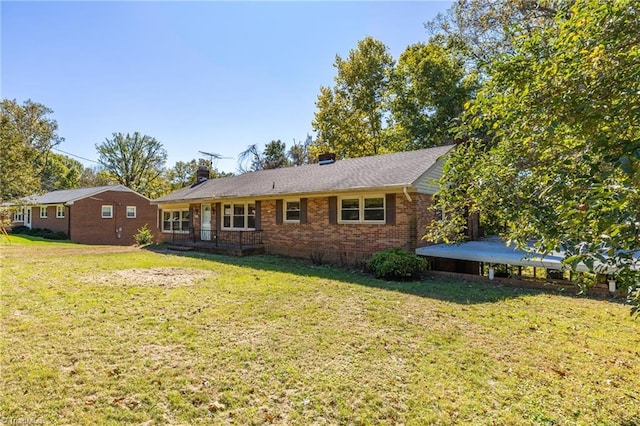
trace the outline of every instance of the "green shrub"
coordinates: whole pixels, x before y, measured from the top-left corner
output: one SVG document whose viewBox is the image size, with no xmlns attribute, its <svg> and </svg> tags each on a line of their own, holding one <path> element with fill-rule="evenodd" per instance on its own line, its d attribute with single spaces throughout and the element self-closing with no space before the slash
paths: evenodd
<svg viewBox="0 0 640 426">
<path fill-rule="evenodd" d="M 428 262 L 424 259 L 402 249 L 398 248 L 384 250 L 374 254 L 367 263 L 368 268 L 374 273 L 377 278 L 394 279 L 418 279 L 428 267 Z"/>
<path fill-rule="evenodd" d="M 23 233 L 27 235 L 39 237 L 43 237 L 46 235 L 52 234 L 54 232 L 49 229 L 43 228 L 45 229 L 39 228 L 33 228 L 29 229 L 24 232 Z"/>
<path fill-rule="evenodd" d="M 55 232 L 49 229 L 45 228 L 29 228 L 25 226 L 18 226 L 12 228 L 10 232 L 13 234 L 19 234 L 40 237 L 47 239 L 54 240 L 68 240 L 69 238 L 67 234 L 63 232 Z"/>
<path fill-rule="evenodd" d="M 52 232 L 43 235 L 43 238 L 51 240 L 68 240 L 69 238 L 67 234 L 63 232 Z"/>
<path fill-rule="evenodd" d="M 10 229 L 10 233 L 15 234 L 24 234 L 31 228 L 21 225 L 19 226 L 15 226 Z"/>
<path fill-rule="evenodd" d="M 152 243 L 154 235 L 153 234 L 148 228 L 147 224 L 145 224 L 142 228 L 138 229 L 136 234 L 134 235 L 134 239 L 137 245 L 147 245 Z"/>
</svg>

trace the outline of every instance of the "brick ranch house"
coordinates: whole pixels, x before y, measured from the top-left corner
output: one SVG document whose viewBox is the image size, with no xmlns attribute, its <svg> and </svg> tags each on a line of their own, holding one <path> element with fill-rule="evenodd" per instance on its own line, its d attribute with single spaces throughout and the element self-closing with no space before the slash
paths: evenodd
<svg viewBox="0 0 640 426">
<path fill-rule="evenodd" d="M 265 252 L 295 257 L 314 258 L 328 262 L 345 263 L 358 263 L 383 249 L 401 247 L 411 251 L 428 243 L 421 239 L 428 223 L 435 219 L 435 213 L 431 207 L 445 156 L 455 146 L 451 145 L 414 151 L 336 161 L 332 158 L 321 158 L 319 163 L 300 166 L 251 172 L 236 176 L 202 181 L 154 200 L 160 210 L 158 227 L 162 238 L 166 242 L 190 244 L 202 247 L 224 244 L 242 244 L 260 247 Z"/>
<path fill-rule="evenodd" d="M 107 186 L 54 191 L 40 195 L 25 197 L 13 209 L 12 226 L 26 226 L 30 228 L 45 228 L 57 232 L 65 232 L 73 242 L 89 244 L 130 245 L 135 243 L 133 237 L 141 227 L 147 224 L 150 230 L 157 236 L 157 206 L 151 204 L 150 200 L 142 195 L 122 185 Z"/>
</svg>

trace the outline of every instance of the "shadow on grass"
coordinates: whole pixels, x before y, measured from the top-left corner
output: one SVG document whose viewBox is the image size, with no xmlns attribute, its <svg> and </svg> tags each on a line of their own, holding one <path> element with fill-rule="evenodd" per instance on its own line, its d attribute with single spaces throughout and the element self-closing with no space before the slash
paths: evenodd
<svg viewBox="0 0 640 426">
<path fill-rule="evenodd" d="M 33 236 L 25 234 L 8 234 L 8 235 L 0 237 L 0 242 L 6 244 L 24 244 L 26 245 L 44 243 L 73 244 L 78 244 L 70 240 L 60 240 L 46 239 L 42 237 Z"/>
<path fill-rule="evenodd" d="M 275 255 L 260 255 L 244 257 L 237 257 L 189 251 L 177 251 L 169 250 L 163 245 L 152 245 L 144 248 L 160 254 L 182 256 L 199 259 L 206 259 L 230 265 L 239 266 L 265 271 L 287 273 L 302 276 L 334 280 L 364 286 L 392 291 L 461 304 L 474 304 L 491 303 L 507 299 L 543 293 L 550 291 L 518 288 L 486 283 L 476 283 L 428 275 L 421 281 L 389 281 L 378 279 L 364 272 L 326 265 L 313 265 L 309 260 L 288 258 Z"/>
</svg>

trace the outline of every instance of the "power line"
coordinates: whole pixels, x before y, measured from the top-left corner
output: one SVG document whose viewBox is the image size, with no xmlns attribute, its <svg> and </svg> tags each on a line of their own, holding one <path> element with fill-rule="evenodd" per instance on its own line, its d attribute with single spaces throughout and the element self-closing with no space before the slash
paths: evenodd
<svg viewBox="0 0 640 426">
<path fill-rule="evenodd" d="M 87 161 L 98 164 L 100 164 L 99 162 L 89 159 L 73 154 L 59 149 L 57 148 L 51 148 L 54 150 L 71 156 Z"/>
</svg>

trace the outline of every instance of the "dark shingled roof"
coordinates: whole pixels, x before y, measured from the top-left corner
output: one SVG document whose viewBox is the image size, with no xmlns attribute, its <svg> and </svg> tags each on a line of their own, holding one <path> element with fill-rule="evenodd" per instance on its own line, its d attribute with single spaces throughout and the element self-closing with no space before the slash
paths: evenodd
<svg viewBox="0 0 640 426">
<path fill-rule="evenodd" d="M 183 188 L 153 201 L 157 203 L 176 202 L 217 198 L 234 198 L 319 193 L 327 193 L 360 189 L 411 186 L 445 154 L 455 146 L 449 145 L 434 148 L 383 155 L 341 160 L 325 165 L 313 164 L 245 173 L 237 176 L 208 180 L 198 185 Z"/>
<path fill-rule="evenodd" d="M 107 191 L 136 192 L 122 185 L 111 185 L 107 186 L 95 187 L 53 191 L 42 195 L 37 195 L 25 197 L 21 199 L 21 202 L 28 204 L 42 205 L 47 204 L 61 204 L 68 203 L 85 198 Z"/>
</svg>

